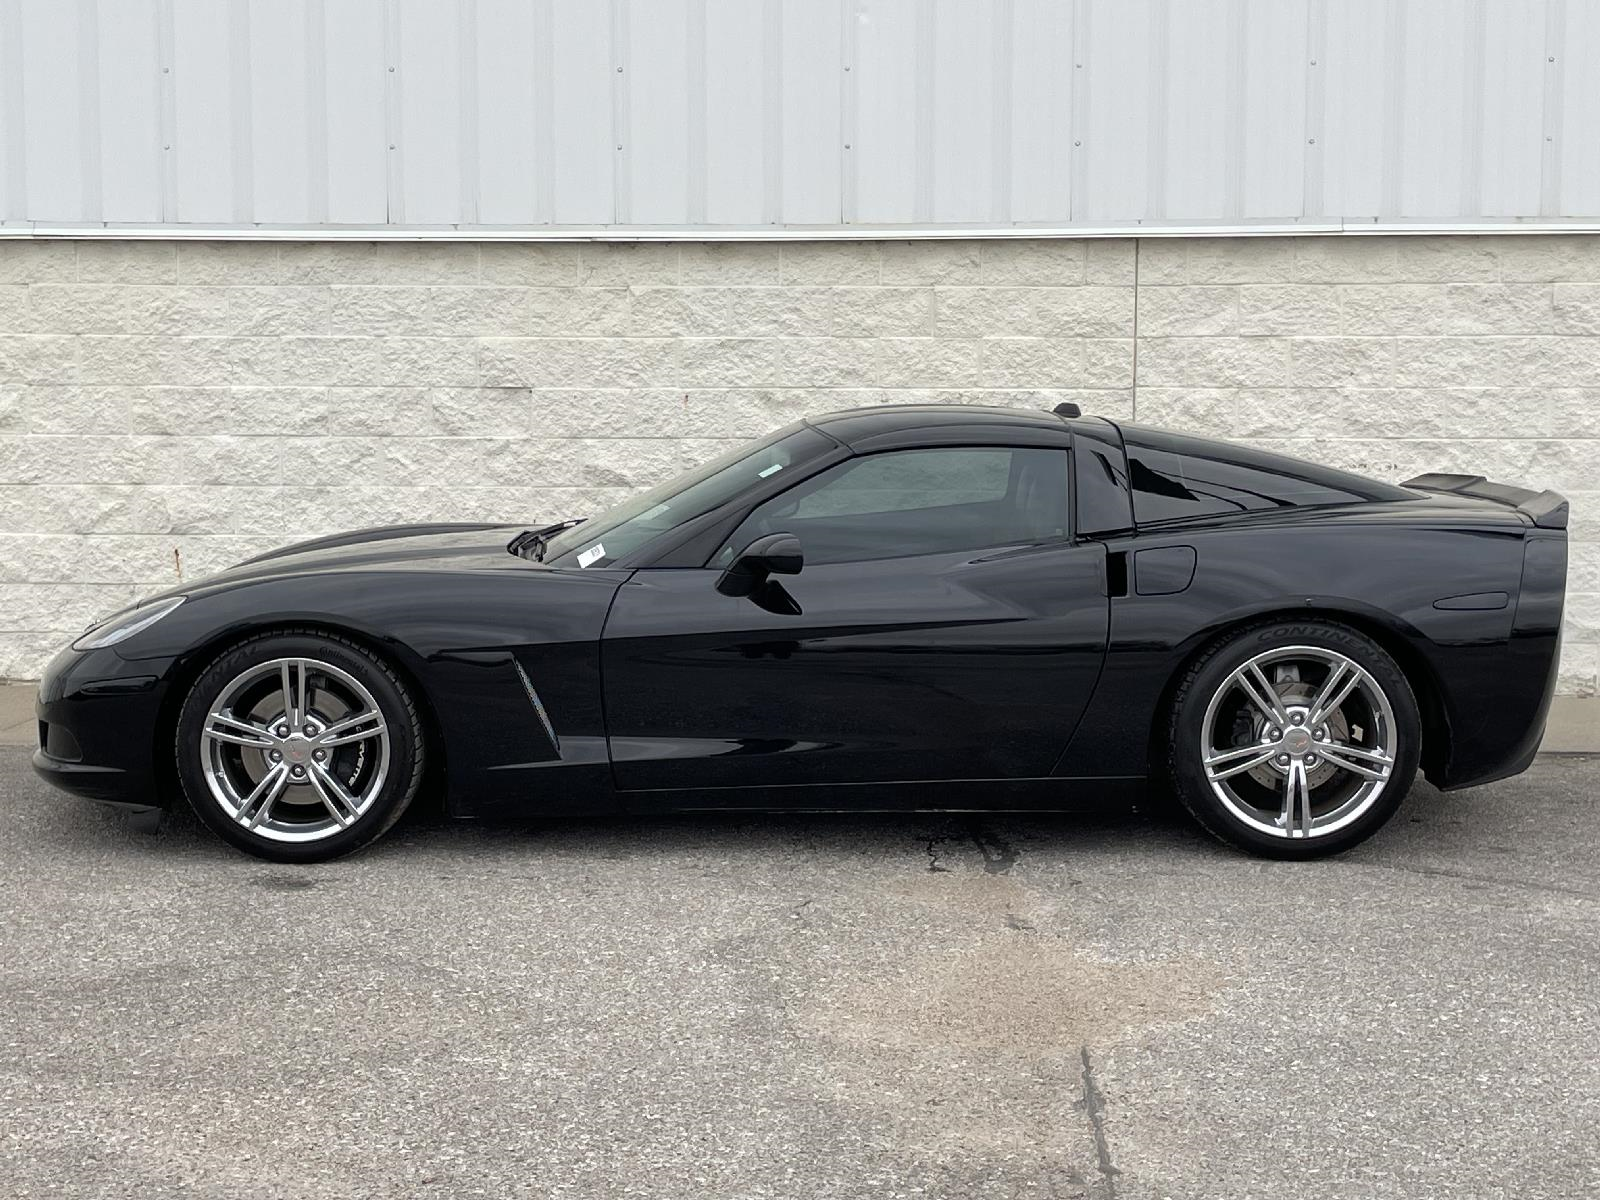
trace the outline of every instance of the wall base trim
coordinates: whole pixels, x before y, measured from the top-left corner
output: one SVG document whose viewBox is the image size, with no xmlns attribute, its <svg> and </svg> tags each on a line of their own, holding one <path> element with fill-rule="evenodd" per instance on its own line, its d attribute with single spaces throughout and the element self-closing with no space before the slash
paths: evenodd
<svg viewBox="0 0 1600 1200">
<path fill-rule="evenodd" d="M 0 224 L 0 240 L 47 240 L 66 239 L 333 242 L 787 242 L 995 239 L 1088 239 L 1253 237 L 1600 234 L 1600 222 L 1593 219 L 1540 219 L 1489 222 L 1336 220 L 1280 223 L 1215 223 L 1036 226 L 686 226 L 320 226 L 108 224 Z"/>
</svg>

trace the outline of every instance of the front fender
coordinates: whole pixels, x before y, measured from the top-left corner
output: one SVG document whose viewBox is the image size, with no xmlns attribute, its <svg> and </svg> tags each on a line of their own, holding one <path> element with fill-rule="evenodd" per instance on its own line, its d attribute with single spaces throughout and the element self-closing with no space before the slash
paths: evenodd
<svg viewBox="0 0 1600 1200">
<path fill-rule="evenodd" d="M 514 571 L 323 572 L 253 579 L 197 590 L 169 616 L 117 648 L 130 667 L 155 676 L 163 718 L 169 730 L 190 684 L 223 647 L 261 630 L 307 628 L 345 635 L 386 656 L 419 691 L 438 737 L 432 751 L 446 762 L 447 809 L 458 816 L 497 812 L 533 815 L 606 807 L 611 796 L 599 678 L 599 637 L 612 597 L 629 572 L 596 570 L 584 572 Z"/>
</svg>

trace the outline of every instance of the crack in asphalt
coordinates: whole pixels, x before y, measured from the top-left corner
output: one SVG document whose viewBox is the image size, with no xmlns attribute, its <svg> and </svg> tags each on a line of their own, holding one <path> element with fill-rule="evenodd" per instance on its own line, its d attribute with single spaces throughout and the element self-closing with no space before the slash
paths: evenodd
<svg viewBox="0 0 1600 1200">
<path fill-rule="evenodd" d="M 996 833 L 979 822 L 969 822 L 966 827 L 965 837 L 955 833 L 928 836 L 924 842 L 928 862 L 927 871 L 935 873 L 947 872 L 949 868 L 941 864 L 942 855 L 937 848 L 952 842 L 967 840 L 978 850 L 982 860 L 984 872 L 990 875 L 1008 875 L 1021 858 L 1021 851 Z"/>
<path fill-rule="evenodd" d="M 1080 1046 L 1082 1066 L 1083 1098 L 1080 1102 L 1088 1117 L 1095 1146 L 1100 1180 L 1100 1195 L 1106 1200 L 1114 1200 L 1116 1193 L 1115 1177 L 1121 1172 L 1113 1164 L 1104 1124 L 1105 1098 L 1097 1083 L 1087 1044 Z"/>
</svg>

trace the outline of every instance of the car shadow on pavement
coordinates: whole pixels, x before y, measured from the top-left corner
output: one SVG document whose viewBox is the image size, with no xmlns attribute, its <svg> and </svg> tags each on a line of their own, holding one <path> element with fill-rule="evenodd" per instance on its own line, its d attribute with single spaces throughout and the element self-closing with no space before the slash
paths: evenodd
<svg viewBox="0 0 1600 1200">
<path fill-rule="evenodd" d="M 614 860 L 655 855 L 668 850 L 727 856 L 779 852 L 904 855 L 909 844 L 920 848 L 930 872 L 970 866 L 991 874 L 1006 874 L 1025 855 L 1226 860 L 1243 858 L 1197 829 L 1168 796 L 1154 791 L 1140 800 L 1108 799 L 1102 804 L 1062 811 L 941 812 L 697 812 L 662 815 L 610 815 L 590 818 L 460 821 L 444 817 L 434 805 L 412 814 L 358 858 L 367 862 L 460 858 L 464 862 L 577 855 Z M 235 859 L 241 857 L 208 832 L 183 802 L 166 812 L 153 832 L 120 810 L 55 796 L 30 779 L 26 790 L 39 792 L 38 804 L 25 806 L 33 815 L 31 836 L 58 843 L 75 843 L 105 855 L 165 861 Z M 1464 845 L 1472 842 L 1459 798 L 1447 798 L 1425 782 L 1417 784 L 1391 826 L 1351 853 L 1360 857 L 1408 853 L 1426 828 L 1425 843 L 1432 854 L 1447 849 L 1455 829 Z"/>
</svg>

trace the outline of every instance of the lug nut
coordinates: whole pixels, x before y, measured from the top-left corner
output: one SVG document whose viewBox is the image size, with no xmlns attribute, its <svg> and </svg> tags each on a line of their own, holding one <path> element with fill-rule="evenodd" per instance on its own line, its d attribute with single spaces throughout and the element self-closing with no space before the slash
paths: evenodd
<svg viewBox="0 0 1600 1200">
<path fill-rule="evenodd" d="M 276 735 L 281 738 L 288 736 L 290 731 L 288 725 L 280 725 L 276 731 Z"/>
<path fill-rule="evenodd" d="M 1276 740 L 1281 737 L 1281 730 L 1276 727 L 1269 727 L 1266 732 L 1267 736 L 1269 740 Z"/>
<path fill-rule="evenodd" d="M 315 761 L 320 762 L 324 761 L 326 758 L 326 752 L 322 750 L 318 750 L 314 752 L 314 756 Z"/>
<path fill-rule="evenodd" d="M 1303 722 L 1303 715 L 1299 713 L 1295 713 L 1291 715 L 1291 720 L 1293 724 L 1298 725 Z"/>
<path fill-rule="evenodd" d="M 276 750 L 270 751 L 268 756 L 271 762 L 276 762 L 281 761 L 281 753 Z"/>
<path fill-rule="evenodd" d="M 303 730 L 307 736 L 316 736 L 320 730 L 313 724 L 308 723 Z"/>
<path fill-rule="evenodd" d="M 1278 756 L 1278 764 L 1287 766 L 1290 762 L 1290 756 L 1286 754 Z"/>
<path fill-rule="evenodd" d="M 292 768 L 292 774 L 297 777 L 302 776 L 306 769 L 302 766 L 297 765 Z"/>
<path fill-rule="evenodd" d="M 1315 755 L 1309 755 L 1306 760 L 1306 767 L 1313 767 L 1317 764 L 1318 760 Z"/>
</svg>

